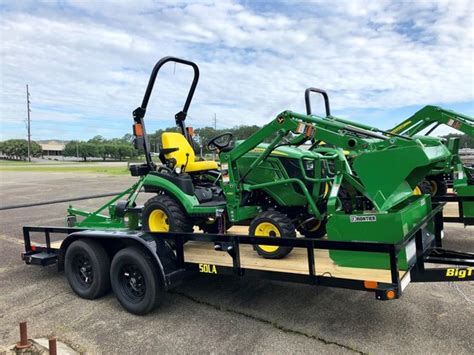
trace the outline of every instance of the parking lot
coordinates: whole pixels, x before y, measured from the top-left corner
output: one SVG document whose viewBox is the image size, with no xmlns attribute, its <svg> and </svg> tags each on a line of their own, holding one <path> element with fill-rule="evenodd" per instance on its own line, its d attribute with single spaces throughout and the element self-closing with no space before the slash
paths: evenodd
<svg viewBox="0 0 474 355">
<path fill-rule="evenodd" d="M 17 322 L 28 319 L 30 337 L 40 337 L 52 334 L 81 351 L 116 353 L 273 353 L 430 353 L 472 353 L 474 342 L 472 335 L 474 324 L 474 282 L 411 284 L 400 300 L 380 302 L 370 293 L 257 280 L 217 276 L 199 276 L 169 293 L 161 307 L 152 314 L 142 317 L 132 315 L 123 310 L 112 294 L 94 301 L 80 299 L 72 293 L 63 274 L 56 271 L 55 267 L 43 268 L 25 265 L 20 259 L 23 225 L 63 225 L 67 203 L 35 207 L 0 211 L 0 349 L 18 341 Z M 12 172 L 0 171 L 2 206 L 119 191 L 126 188 L 135 180 L 131 177 L 80 173 Z M 474 227 L 446 224 L 445 248 L 474 252 Z M 105 202 L 107 198 L 75 202 L 75 206 L 92 209 Z"/>
</svg>

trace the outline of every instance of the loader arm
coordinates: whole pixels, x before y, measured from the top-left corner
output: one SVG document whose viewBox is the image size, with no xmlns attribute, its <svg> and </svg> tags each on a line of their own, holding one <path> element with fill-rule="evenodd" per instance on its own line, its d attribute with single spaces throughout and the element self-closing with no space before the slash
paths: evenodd
<svg viewBox="0 0 474 355">
<path fill-rule="evenodd" d="M 256 168 L 280 144 L 296 144 L 291 140 L 285 140 L 288 133 L 297 134 L 300 140 L 311 139 L 323 141 L 334 147 L 334 152 L 339 153 L 343 150 L 350 150 L 352 154 L 352 160 L 350 165 L 344 154 L 336 154 L 334 158 L 337 184 L 332 184 L 335 191 L 331 191 L 331 197 L 335 197 L 341 181 L 344 180 L 372 201 L 378 210 L 387 210 L 411 196 L 413 187 L 424 177 L 434 164 L 447 158 L 450 154 L 446 147 L 438 140 L 433 139 L 425 142 L 405 137 L 388 137 L 376 132 L 333 120 L 312 115 L 305 115 L 285 110 L 272 121 L 246 140 L 228 152 L 222 152 L 219 157 L 224 170 L 223 174 L 228 176 L 223 188 L 231 207 L 238 209 L 241 200 L 242 192 L 254 189 L 244 184 L 244 178 L 251 170 Z M 237 167 L 237 160 L 270 137 L 272 141 L 248 169 L 248 171 L 240 173 Z M 378 165 L 383 165 L 384 169 L 378 169 L 379 173 L 374 177 L 373 168 Z M 406 162 L 406 156 L 412 156 L 410 160 Z"/>
<path fill-rule="evenodd" d="M 436 124 L 425 134 L 428 135 L 438 126 L 443 124 L 459 131 L 471 137 L 474 137 L 474 118 L 449 110 L 434 106 L 426 106 L 418 111 L 412 116 L 390 130 L 393 133 L 405 135 L 410 137 L 418 134 L 425 129 L 434 124 Z"/>
</svg>

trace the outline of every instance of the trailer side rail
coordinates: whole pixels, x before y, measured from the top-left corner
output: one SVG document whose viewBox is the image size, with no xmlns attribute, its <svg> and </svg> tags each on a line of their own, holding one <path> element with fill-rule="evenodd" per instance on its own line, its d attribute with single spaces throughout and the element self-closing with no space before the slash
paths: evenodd
<svg viewBox="0 0 474 355">
<path fill-rule="evenodd" d="M 444 203 L 457 203 L 458 207 L 458 211 L 459 215 L 457 216 L 444 216 L 442 221 L 449 223 L 462 223 L 467 226 L 468 225 L 474 225 L 474 217 L 468 217 L 464 216 L 464 212 L 463 203 L 466 202 L 474 202 L 474 196 L 460 196 L 454 193 L 449 193 L 442 196 L 433 196 L 431 201 L 435 204 Z"/>
</svg>

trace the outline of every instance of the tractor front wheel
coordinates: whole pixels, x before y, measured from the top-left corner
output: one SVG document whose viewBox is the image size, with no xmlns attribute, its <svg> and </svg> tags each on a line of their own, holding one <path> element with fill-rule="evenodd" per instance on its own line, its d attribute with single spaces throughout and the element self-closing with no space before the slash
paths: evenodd
<svg viewBox="0 0 474 355">
<path fill-rule="evenodd" d="M 166 195 L 157 195 L 146 202 L 143 209 L 142 216 L 142 224 L 143 230 L 153 232 L 193 232 L 193 225 L 191 220 L 182 207 L 174 198 Z"/>
<path fill-rule="evenodd" d="M 418 184 L 413 191 L 413 194 L 416 195 L 426 195 L 424 194 L 432 195 L 432 186 L 429 181 L 425 180 L 424 180 Z"/>
<path fill-rule="evenodd" d="M 249 235 L 257 237 L 273 237 L 296 238 L 296 234 L 295 227 L 290 219 L 283 213 L 276 211 L 266 211 L 253 219 L 249 228 Z M 272 259 L 281 259 L 290 253 L 293 247 L 289 247 L 266 245 L 255 245 L 254 248 L 259 255 L 265 258 Z"/>
</svg>

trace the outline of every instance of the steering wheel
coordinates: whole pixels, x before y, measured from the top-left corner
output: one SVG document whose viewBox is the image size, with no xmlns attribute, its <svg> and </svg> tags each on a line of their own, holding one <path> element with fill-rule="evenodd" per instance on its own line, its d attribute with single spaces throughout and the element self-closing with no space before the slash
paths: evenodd
<svg viewBox="0 0 474 355">
<path fill-rule="evenodd" d="M 220 150 L 218 151 L 226 150 L 224 149 L 230 147 L 233 141 L 233 135 L 230 133 L 224 133 L 222 134 L 217 136 L 211 139 L 207 144 L 207 149 L 211 151 Z"/>
</svg>

